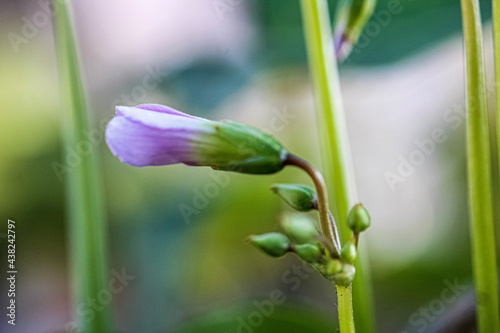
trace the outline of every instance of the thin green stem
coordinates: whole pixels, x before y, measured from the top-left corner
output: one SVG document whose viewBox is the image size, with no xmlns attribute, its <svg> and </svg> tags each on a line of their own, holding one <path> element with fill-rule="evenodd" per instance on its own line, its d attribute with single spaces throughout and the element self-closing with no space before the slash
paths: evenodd
<svg viewBox="0 0 500 333">
<path fill-rule="evenodd" d="M 340 235 L 343 242 L 348 241 L 353 235 L 346 225 L 346 218 L 349 210 L 357 200 L 356 187 L 352 169 L 352 164 L 339 78 L 334 49 L 327 3 L 325 0 L 301 0 L 306 45 L 308 54 L 310 71 L 314 86 L 323 160 L 326 179 L 331 197 L 331 205 L 334 217 L 338 224 Z M 356 268 L 357 266 L 356 276 L 353 282 L 353 296 L 356 313 L 356 325 L 360 332 L 372 333 L 376 331 L 371 286 L 368 276 L 369 269 L 367 264 L 360 261 L 364 258 L 361 254 L 357 259 Z M 340 307 L 347 302 L 343 297 L 350 295 L 350 291 L 337 292 L 339 299 L 339 313 L 345 313 Z"/>
<path fill-rule="evenodd" d="M 478 0 L 461 0 L 462 13 L 466 60 L 467 98 L 467 155 L 470 221 L 473 269 L 477 304 L 477 318 L 478 332 L 482 333 L 491 332 L 500 332 L 498 292 L 498 282 L 495 247 L 492 199 L 492 186 L 488 118 L 486 81 L 485 74 L 482 31 Z"/>
<path fill-rule="evenodd" d="M 79 309 L 91 299 L 98 299 L 100 293 L 108 289 L 107 262 L 105 241 L 106 223 L 101 184 L 102 180 L 97 166 L 98 164 L 95 149 L 85 136 L 89 129 L 89 122 L 87 117 L 85 96 L 79 69 L 76 47 L 72 31 L 69 6 L 71 1 L 54 1 L 53 4 L 55 9 L 54 30 L 59 59 L 60 80 L 64 111 L 62 124 L 64 151 L 80 152 L 83 146 L 86 150 L 69 166 L 65 166 L 67 193 L 68 217 L 68 225 L 71 247 L 71 261 L 75 291 L 73 308 L 77 317 L 78 331 L 86 333 L 101 332 L 113 332 L 112 317 L 110 304 L 97 304 L 93 317 L 89 317 L 88 313 Z"/>
</svg>

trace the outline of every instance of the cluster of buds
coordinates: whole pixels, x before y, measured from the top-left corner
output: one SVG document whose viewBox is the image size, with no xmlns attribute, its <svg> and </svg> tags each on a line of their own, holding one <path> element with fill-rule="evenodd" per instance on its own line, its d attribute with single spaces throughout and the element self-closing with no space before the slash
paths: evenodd
<svg viewBox="0 0 500 333">
<path fill-rule="evenodd" d="M 353 280 L 355 273 L 354 263 L 356 258 L 359 234 L 370 226 L 370 216 L 364 207 L 360 204 L 353 206 L 347 218 L 347 224 L 353 232 L 353 237 L 342 246 L 332 214 L 328 210 L 326 187 L 322 176 L 312 165 L 292 154 L 277 140 L 270 135 L 250 126 L 232 121 L 213 121 L 193 116 L 163 105 L 151 104 L 145 104 L 135 107 L 117 106 L 116 115 L 109 123 L 106 132 L 106 140 L 110 149 L 121 161 L 136 167 L 168 165 L 181 163 L 191 166 L 208 166 L 214 169 L 250 174 L 268 174 L 275 173 L 287 166 L 296 166 L 306 171 L 314 182 L 316 191 L 302 185 L 290 184 L 275 184 L 270 189 L 281 198 L 293 209 L 300 212 L 319 211 L 321 228 L 317 228 L 314 221 L 303 214 L 285 214 L 282 219 L 281 226 L 282 231 L 249 237 L 248 241 L 265 253 L 273 257 L 281 257 L 290 252 L 295 253 L 299 258 L 315 267 L 323 276 L 339 285 L 349 285 Z"/>
<path fill-rule="evenodd" d="M 282 257 L 289 253 L 295 253 L 300 259 L 316 268 L 324 277 L 338 285 L 347 286 L 352 283 L 356 271 L 354 265 L 357 254 L 357 241 L 360 233 L 368 228 L 370 224 L 370 216 L 362 204 L 357 204 L 350 210 L 347 220 L 347 224 L 353 232 L 353 238 L 345 243 L 339 251 L 339 246 L 323 235 L 318 229 L 315 222 L 308 215 L 293 213 L 287 213 L 282 216 L 280 226 L 280 232 L 275 232 L 251 236 L 246 241 L 266 254 L 276 258 Z M 305 212 L 318 209 L 317 197 L 315 191 L 305 186 L 293 184 L 277 184 L 272 186 L 271 190 L 296 211 Z"/>
</svg>

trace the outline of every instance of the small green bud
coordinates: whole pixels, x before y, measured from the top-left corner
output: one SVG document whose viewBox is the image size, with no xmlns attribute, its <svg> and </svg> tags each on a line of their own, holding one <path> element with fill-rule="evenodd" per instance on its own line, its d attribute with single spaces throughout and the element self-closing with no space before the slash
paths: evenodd
<svg viewBox="0 0 500 333">
<path fill-rule="evenodd" d="M 348 214 L 347 219 L 347 223 L 349 227 L 352 231 L 357 233 L 361 232 L 365 230 L 369 227 L 371 223 L 371 219 L 369 214 L 366 208 L 360 203 L 352 208 Z"/>
<path fill-rule="evenodd" d="M 334 260 L 329 261 L 326 266 L 326 273 L 329 275 L 334 275 L 342 271 L 342 268 L 343 266 L 341 261 L 337 259 L 332 259 Z"/>
<path fill-rule="evenodd" d="M 321 251 L 319 247 L 317 245 L 313 244 L 300 244 L 295 246 L 294 251 L 301 259 L 307 262 L 311 263 L 318 262 L 321 258 Z"/>
<path fill-rule="evenodd" d="M 301 244 L 314 243 L 318 235 L 318 232 L 315 227 L 314 223 L 315 222 L 308 217 L 304 215 L 294 214 L 286 214 L 283 219 L 282 223 L 282 227 L 285 232 L 290 238 L 293 242 L 297 244 Z"/>
<path fill-rule="evenodd" d="M 291 207 L 298 211 L 304 212 L 309 211 L 317 207 L 317 200 L 315 191 L 305 186 L 300 185 L 296 184 L 274 184 L 271 188 L 271 190 L 286 202 Z"/>
<path fill-rule="evenodd" d="M 341 251 L 341 258 L 346 262 L 351 264 L 354 263 L 355 259 L 356 259 L 357 251 L 355 244 L 349 241 L 343 247 Z"/>
<path fill-rule="evenodd" d="M 280 257 L 285 255 L 290 247 L 290 242 L 288 238 L 284 235 L 280 233 L 274 232 L 261 235 L 256 235 L 248 237 L 247 241 L 265 253 L 273 257 Z"/>
<path fill-rule="evenodd" d="M 342 286 L 349 286 L 352 282 L 355 276 L 355 274 L 356 270 L 354 266 L 349 264 L 344 264 L 341 272 L 333 276 L 336 284 Z"/>
</svg>

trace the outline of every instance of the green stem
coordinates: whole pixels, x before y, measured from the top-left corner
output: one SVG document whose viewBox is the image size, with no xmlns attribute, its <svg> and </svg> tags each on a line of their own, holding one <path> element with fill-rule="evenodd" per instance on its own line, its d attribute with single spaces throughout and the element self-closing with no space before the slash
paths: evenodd
<svg viewBox="0 0 500 333">
<path fill-rule="evenodd" d="M 498 163 L 497 168 L 500 173 L 500 0 L 493 0 L 493 28 L 494 50 L 495 76 L 495 84 L 497 101 L 496 110 L 496 116 L 497 124 L 496 122 L 497 145 L 497 161 Z M 500 175 L 498 179 L 500 180 Z"/>
<path fill-rule="evenodd" d="M 64 111 L 62 124 L 64 151 L 71 151 L 80 152 L 85 146 L 85 153 L 78 154 L 79 159 L 65 169 L 67 190 L 68 220 L 68 225 L 71 247 L 71 263 L 73 271 L 75 294 L 73 307 L 76 315 L 79 332 L 89 333 L 94 332 L 113 332 L 111 308 L 109 304 L 102 304 L 98 302 L 100 293 L 108 289 L 107 264 L 105 240 L 106 223 L 101 184 L 102 180 L 99 172 L 95 149 L 85 136 L 89 129 L 89 122 L 87 117 L 85 96 L 79 69 L 77 53 L 70 18 L 70 1 L 59 1 L 53 0 L 55 10 L 54 23 L 54 30 L 59 59 L 60 80 Z M 94 308 L 94 317 L 90 318 L 86 312 L 78 309 L 87 304 L 90 299 L 97 299 L 98 307 Z"/>
<path fill-rule="evenodd" d="M 355 332 L 355 328 L 354 321 L 352 315 L 353 311 L 352 304 L 352 285 L 347 287 L 341 286 L 337 286 L 337 291 L 339 303 L 338 305 L 339 317 L 345 318 L 349 320 L 344 320 L 339 322 L 340 326 L 340 332 Z"/>
<path fill-rule="evenodd" d="M 492 186 L 488 120 L 487 98 L 482 33 L 478 0 L 461 0 L 462 14 L 466 56 L 467 102 L 467 138 L 469 202 L 473 268 L 477 305 L 477 316 L 478 332 L 482 333 L 491 332 L 500 332 L 498 293 L 498 282 L 495 247 L 492 199 Z"/>
<path fill-rule="evenodd" d="M 332 199 L 333 214 L 338 224 L 341 240 L 345 242 L 351 238 L 351 232 L 345 224 L 348 211 L 357 201 L 356 187 L 352 169 L 352 164 L 337 66 L 334 53 L 333 39 L 326 0 L 301 0 L 306 44 L 308 53 L 310 72 L 313 79 L 321 138 L 322 155 L 326 179 Z M 353 298 L 356 311 L 356 324 L 360 332 L 372 333 L 376 330 L 370 281 L 368 264 L 359 260 L 364 256 L 358 256 L 356 277 L 353 282 Z M 339 314 L 347 313 L 340 308 L 341 304 L 346 304 L 352 300 L 343 297 L 350 296 L 350 291 L 338 292 L 339 302 Z M 341 322 L 346 319 L 340 318 Z M 351 327 L 347 325 L 343 327 Z"/>
</svg>

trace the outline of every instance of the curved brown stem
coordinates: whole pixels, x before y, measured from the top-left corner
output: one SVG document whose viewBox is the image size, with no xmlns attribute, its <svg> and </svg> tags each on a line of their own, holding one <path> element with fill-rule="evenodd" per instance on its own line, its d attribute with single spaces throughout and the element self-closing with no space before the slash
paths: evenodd
<svg viewBox="0 0 500 333">
<path fill-rule="evenodd" d="M 287 165 L 295 166 L 300 168 L 306 172 L 312 179 L 316 190 L 318 202 L 318 209 L 320 217 L 321 226 L 323 234 L 329 238 L 332 243 L 336 245 L 338 240 L 338 235 L 333 231 L 337 228 L 331 224 L 335 221 L 330 222 L 328 203 L 328 196 L 324 179 L 321 173 L 313 165 L 302 159 L 292 154 L 289 154 L 286 161 Z M 337 246 L 335 246 L 337 251 L 338 251 Z"/>
</svg>

